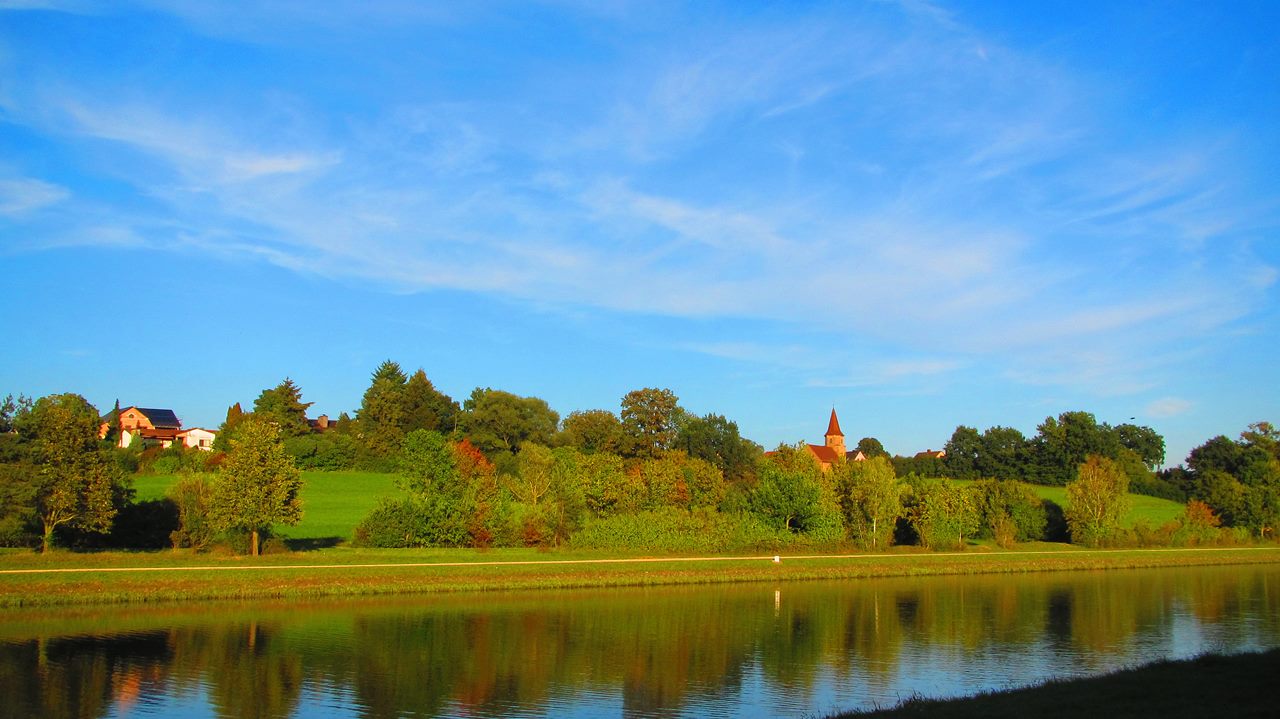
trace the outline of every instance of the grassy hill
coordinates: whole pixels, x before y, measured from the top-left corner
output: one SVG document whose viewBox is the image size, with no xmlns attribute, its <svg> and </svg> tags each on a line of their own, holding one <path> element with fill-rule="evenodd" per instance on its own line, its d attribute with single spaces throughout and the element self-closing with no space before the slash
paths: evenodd
<svg viewBox="0 0 1280 719">
<path fill-rule="evenodd" d="M 356 526 L 376 505 L 381 498 L 400 495 L 394 474 L 353 471 L 303 471 L 303 520 L 296 526 L 277 525 L 276 532 L 291 539 L 318 540 L 350 539 Z M 146 475 L 133 478 L 137 501 L 160 499 L 177 479 L 175 475 Z"/>
<path fill-rule="evenodd" d="M 1129 493 L 1130 507 L 1122 524 L 1128 529 L 1140 521 L 1144 520 L 1154 527 L 1158 527 L 1182 514 L 1185 505 L 1171 500 Z M 1031 485 L 1038 496 L 1065 507 L 1067 502 L 1065 488 Z"/>
</svg>

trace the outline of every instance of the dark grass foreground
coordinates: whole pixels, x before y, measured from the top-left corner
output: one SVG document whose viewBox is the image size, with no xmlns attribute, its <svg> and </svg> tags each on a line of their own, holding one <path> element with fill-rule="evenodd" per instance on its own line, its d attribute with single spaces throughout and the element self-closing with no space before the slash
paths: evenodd
<svg viewBox="0 0 1280 719">
<path fill-rule="evenodd" d="M 1123 719 L 1135 717 L 1157 717 L 1161 719 L 1280 717 L 1280 648 L 1265 652 L 1230 655 L 1207 655 L 1184 661 L 1167 661 L 1089 679 L 1054 681 L 1027 688 L 951 700 L 910 699 L 894 709 L 833 715 L 831 719 L 926 717 L 932 719 L 971 717 L 1019 719 L 1061 717 L 1090 717 L 1096 719 Z"/>
</svg>

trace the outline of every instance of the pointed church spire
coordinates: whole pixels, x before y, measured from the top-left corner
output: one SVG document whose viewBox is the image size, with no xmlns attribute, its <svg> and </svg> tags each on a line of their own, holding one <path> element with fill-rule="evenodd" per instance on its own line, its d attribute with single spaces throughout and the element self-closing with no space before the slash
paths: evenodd
<svg viewBox="0 0 1280 719">
<path fill-rule="evenodd" d="M 826 432 L 826 436 L 837 436 L 844 437 L 843 433 L 840 429 L 835 409 L 833 408 L 832 410 L 828 428 Z"/>
</svg>

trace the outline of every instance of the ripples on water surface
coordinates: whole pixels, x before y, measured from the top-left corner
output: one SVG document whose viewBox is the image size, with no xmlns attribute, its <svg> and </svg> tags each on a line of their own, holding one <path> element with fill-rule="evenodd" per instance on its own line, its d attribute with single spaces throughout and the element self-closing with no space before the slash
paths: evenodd
<svg viewBox="0 0 1280 719">
<path fill-rule="evenodd" d="M 387 717 L 806 716 L 835 710 L 890 705 L 909 695 L 951 696 L 1030 683 L 1052 676 L 1080 676 L 1165 658 L 1280 646 L 1280 565 L 1008 576 L 947 577 L 595 591 L 439 596 L 394 601 L 226 604 L 163 608 L 131 607 L 0 613 L 0 717 Z"/>
</svg>

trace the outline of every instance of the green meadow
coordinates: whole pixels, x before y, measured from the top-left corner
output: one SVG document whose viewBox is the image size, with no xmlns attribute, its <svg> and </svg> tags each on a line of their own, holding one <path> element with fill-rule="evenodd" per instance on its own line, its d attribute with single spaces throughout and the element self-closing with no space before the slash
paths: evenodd
<svg viewBox="0 0 1280 719">
<path fill-rule="evenodd" d="M 1145 522 L 1153 527 L 1158 527 L 1182 514 L 1185 504 L 1170 500 L 1135 494 L 1128 494 L 1129 508 L 1123 522 L 1123 527 L 1130 528 L 1140 522 Z M 1067 500 L 1065 487 L 1028 484 L 1037 496 L 1065 508 Z M 948 480 L 963 485 L 972 484 L 972 480 Z"/>
<path fill-rule="evenodd" d="M 336 542 L 351 539 L 355 528 L 383 497 L 398 496 L 402 491 L 396 486 L 397 474 L 354 471 L 304 471 L 302 499 L 304 509 L 302 522 L 295 526 L 279 525 L 275 527 L 275 534 L 293 539 Z M 134 478 L 135 500 L 142 501 L 161 499 L 177 479 L 175 475 L 143 475 Z"/>
</svg>

